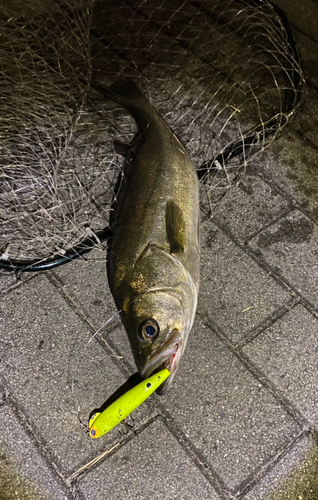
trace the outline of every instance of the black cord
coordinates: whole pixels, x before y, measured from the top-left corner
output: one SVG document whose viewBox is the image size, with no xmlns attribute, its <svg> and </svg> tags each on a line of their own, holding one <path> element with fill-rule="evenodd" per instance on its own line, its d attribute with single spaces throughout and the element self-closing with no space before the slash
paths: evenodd
<svg viewBox="0 0 318 500">
<path fill-rule="evenodd" d="M 109 226 L 101 231 L 96 233 L 96 239 L 94 240 L 88 238 L 70 250 L 66 251 L 64 255 L 51 258 L 40 261 L 24 261 L 4 260 L 0 260 L 0 268 L 7 271 L 22 272 L 31 272 L 48 270 L 60 266 L 77 258 L 91 251 L 96 245 L 97 241 L 103 242 L 111 238 L 112 232 Z"/>
</svg>

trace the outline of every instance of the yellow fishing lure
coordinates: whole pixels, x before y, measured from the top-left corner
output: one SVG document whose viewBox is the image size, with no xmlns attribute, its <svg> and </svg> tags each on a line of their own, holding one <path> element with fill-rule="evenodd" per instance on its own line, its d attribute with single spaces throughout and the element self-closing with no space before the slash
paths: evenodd
<svg viewBox="0 0 318 500">
<path fill-rule="evenodd" d="M 89 420 L 89 435 L 93 438 L 97 438 L 109 432 L 147 399 L 170 375 L 170 371 L 166 368 L 146 379 L 131 389 L 108 407 L 106 410 L 101 413 L 97 413 Z"/>
</svg>

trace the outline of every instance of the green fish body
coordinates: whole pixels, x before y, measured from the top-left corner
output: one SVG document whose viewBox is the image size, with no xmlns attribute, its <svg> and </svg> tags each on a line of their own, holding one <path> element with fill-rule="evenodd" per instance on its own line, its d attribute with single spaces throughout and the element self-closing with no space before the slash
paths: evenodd
<svg viewBox="0 0 318 500">
<path fill-rule="evenodd" d="M 195 316 L 199 283 L 199 263 L 200 253 L 199 230 L 199 184 L 196 171 L 185 148 L 163 119 L 154 109 L 136 85 L 130 79 L 113 84 L 107 95 L 125 107 L 136 121 L 141 137 L 141 143 L 134 154 L 125 173 L 113 219 L 113 238 L 109 252 L 108 273 L 110 287 L 117 307 L 121 312 L 122 321 L 128 334 L 139 372 L 144 377 L 149 377 L 154 371 L 167 368 L 172 374 L 158 390 L 161 394 L 170 386 L 181 358 Z"/>
</svg>

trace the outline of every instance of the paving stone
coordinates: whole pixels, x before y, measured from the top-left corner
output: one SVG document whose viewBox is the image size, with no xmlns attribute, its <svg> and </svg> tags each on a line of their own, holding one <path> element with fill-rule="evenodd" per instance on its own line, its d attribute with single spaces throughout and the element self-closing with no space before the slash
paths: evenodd
<svg viewBox="0 0 318 500">
<path fill-rule="evenodd" d="M 297 210 L 295 210 L 272 226 L 266 229 L 256 237 L 250 241 L 250 245 L 271 267 L 276 269 L 286 280 L 293 284 L 294 288 L 312 303 L 316 307 L 318 307 L 318 227 L 309 219 Z"/>
<path fill-rule="evenodd" d="M 269 318 L 287 304 L 291 303 L 291 295 L 280 286 L 253 260 L 248 256 L 218 229 L 213 223 L 209 222 L 202 229 L 201 273 L 202 277 L 198 308 L 198 313 L 205 322 L 212 322 L 216 327 L 220 327 L 230 340 L 235 344 L 263 326 Z"/>
<path fill-rule="evenodd" d="M 307 91 L 305 100 L 301 107 L 297 112 L 295 116 L 286 130 L 292 129 L 297 131 L 300 136 L 305 139 L 309 139 L 313 143 L 318 146 L 317 134 L 315 133 L 318 123 L 317 113 L 318 77 L 318 43 L 299 31 L 295 30 L 294 33 L 301 66 L 307 86 Z"/>
<path fill-rule="evenodd" d="M 4 272 L 0 270 L 0 293 L 1 295 L 6 292 L 6 291 L 17 283 L 17 279 L 16 278 L 13 274 Z"/>
<path fill-rule="evenodd" d="M 100 441 L 89 438 L 81 421 L 86 425 L 91 411 L 101 406 L 126 380 L 113 361 L 97 341 L 85 346 L 92 333 L 58 292 L 42 274 L 28 283 L 28 288 L 17 288 L 5 296 L 1 303 L 0 327 L 1 335 L 0 345 L 1 353 L 0 373 L 5 385 L 19 402 L 35 430 L 43 439 L 46 445 L 55 456 L 67 474 L 86 461 L 88 455 L 94 455 L 105 446 Z M 118 427 L 106 441 L 115 442 L 119 437 L 121 432 Z"/>
<path fill-rule="evenodd" d="M 302 140 L 291 131 L 287 130 L 264 152 L 261 162 L 257 162 L 252 166 L 252 170 L 259 174 L 263 173 L 274 181 L 287 196 L 290 196 L 309 212 L 314 219 L 318 222 L 318 159 L 317 150 Z"/>
<path fill-rule="evenodd" d="M 50 498 L 56 500 L 65 500 L 71 497 L 55 471 L 49 467 L 43 456 L 17 418 L 15 413 L 9 405 L 5 405 L 0 408 L 0 488 L 1 490 L 0 497 L 4 499 L 8 498 L 25 498 L 22 494 L 30 493 L 26 498 Z M 33 495 L 29 491 L 31 489 Z"/>
<path fill-rule="evenodd" d="M 218 224 L 222 225 L 230 235 L 242 243 L 266 225 L 273 221 L 289 208 L 289 203 L 283 198 L 272 188 L 257 176 L 245 175 L 237 188 L 231 189 L 219 205 L 213 214 L 213 220 Z"/>
<path fill-rule="evenodd" d="M 302 0 L 302 3 L 296 2 L 292 2 L 289 0 L 275 0 L 275 4 L 279 6 L 287 15 L 291 23 L 296 27 L 303 31 L 309 35 L 317 41 L 318 41 L 317 35 L 318 29 L 318 5 L 315 1 L 309 0 Z"/>
<path fill-rule="evenodd" d="M 241 500 L 315 500 L 317 496 L 318 479 L 317 470 L 318 461 L 317 442 L 309 436 L 303 436 L 296 443 L 255 486 Z"/>
<path fill-rule="evenodd" d="M 133 373 L 137 371 L 127 335 L 123 326 L 110 291 L 107 278 L 106 265 L 106 257 L 104 253 L 97 249 L 89 254 L 88 260 L 76 260 L 54 271 L 54 276 L 56 276 L 61 283 L 61 288 L 66 295 L 70 297 L 76 307 L 85 315 L 96 330 L 101 329 L 98 334 L 102 337 L 104 341 L 114 349 L 118 360 L 122 366 L 127 368 Z M 105 327 L 102 326 L 109 321 Z"/>
<path fill-rule="evenodd" d="M 69 294 L 96 329 L 100 327 L 117 312 L 108 284 L 106 269 L 106 253 L 97 249 L 88 254 L 87 260 L 77 259 L 59 268 L 55 269 L 53 273 L 62 283 L 62 288 L 65 293 Z"/>
<path fill-rule="evenodd" d="M 207 463 L 222 479 L 229 488 L 234 489 L 258 468 L 266 464 L 297 432 L 297 425 L 274 398 L 251 374 L 216 336 L 212 331 L 197 320 L 189 340 L 178 374 L 170 391 L 161 398 L 163 406 L 170 414 L 182 433 L 186 436 L 205 459 Z"/>
<path fill-rule="evenodd" d="M 175 438 L 161 421 L 156 421 L 93 470 L 85 474 L 79 481 L 80 489 L 86 500 L 99 500 L 103 498 L 110 498 L 114 500 L 141 500 L 145 499 L 160 500 L 164 499 L 175 500 L 216 500 L 220 498 L 207 480 L 184 451 Z"/>
<path fill-rule="evenodd" d="M 95 327 L 97 331 L 104 323 L 113 318 L 107 326 L 101 329 L 100 334 L 103 339 L 115 349 L 118 354 L 118 358 L 133 373 L 137 371 L 131 349 L 127 334 L 122 324 L 109 288 L 106 269 L 106 257 L 100 250 L 93 250 L 88 261 L 77 260 L 54 271 L 54 275 L 62 282 L 61 286 L 64 293 L 71 297 L 73 301 Z"/>
<path fill-rule="evenodd" d="M 318 320 L 309 313 L 301 304 L 291 310 L 247 345 L 243 349 L 253 362 L 283 393 L 285 397 L 289 399 L 316 429 L 318 429 Z"/>
<path fill-rule="evenodd" d="M 21 275 L 20 275 L 18 279 L 14 273 L 2 271 L 0 268 L 0 297 L 11 289 L 17 286 L 20 286 L 27 282 L 30 278 L 31 280 L 32 275 L 25 273 Z"/>
<path fill-rule="evenodd" d="M 296 47 L 298 52 L 300 63 L 306 83 L 310 82 L 313 85 L 317 87 L 318 81 L 318 70 L 317 66 L 318 58 L 318 43 L 300 31 L 294 29 L 294 35 L 296 43 Z M 308 92 L 306 99 L 307 103 L 310 100 L 314 102 L 311 92 L 310 86 L 309 85 Z M 297 113 L 295 120 L 297 121 L 299 117 L 303 112 L 303 106 Z"/>
<path fill-rule="evenodd" d="M 103 334 L 102 337 L 112 346 L 113 346 L 122 358 L 123 362 L 129 369 L 133 373 L 137 371 L 136 365 L 129 341 L 128 336 L 122 324 L 121 324 L 108 333 Z"/>
<path fill-rule="evenodd" d="M 297 113 L 295 117 L 286 131 L 291 129 L 297 132 L 298 135 L 304 140 L 303 147 L 307 148 L 307 144 L 311 146 L 313 144 L 307 143 L 307 139 L 317 147 L 318 147 L 318 138 L 315 132 L 317 128 L 318 124 L 318 90 L 309 84 L 306 100 Z M 318 56 L 316 65 L 317 71 L 317 86 L 318 84 Z M 317 45 L 317 53 L 318 51 L 318 43 Z"/>
</svg>

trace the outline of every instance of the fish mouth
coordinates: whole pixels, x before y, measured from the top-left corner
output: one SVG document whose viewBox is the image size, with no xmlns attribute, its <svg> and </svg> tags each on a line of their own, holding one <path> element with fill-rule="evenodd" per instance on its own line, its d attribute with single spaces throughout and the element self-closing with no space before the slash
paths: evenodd
<svg viewBox="0 0 318 500">
<path fill-rule="evenodd" d="M 168 390 L 171 385 L 177 369 L 182 353 L 182 337 L 179 331 L 175 330 L 169 335 L 168 339 L 157 348 L 157 350 L 148 357 L 143 368 L 139 371 L 143 378 L 147 378 L 159 371 L 165 368 L 169 370 L 171 374 L 160 386 L 156 391 L 160 396 Z"/>
</svg>

